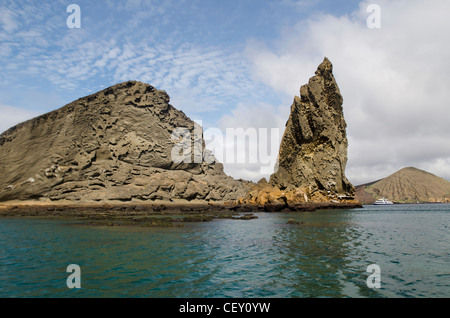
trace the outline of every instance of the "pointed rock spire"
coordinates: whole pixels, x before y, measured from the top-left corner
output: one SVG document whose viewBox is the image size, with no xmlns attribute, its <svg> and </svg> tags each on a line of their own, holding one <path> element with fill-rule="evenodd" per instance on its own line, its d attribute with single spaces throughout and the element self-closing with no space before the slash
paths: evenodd
<svg viewBox="0 0 450 318">
<path fill-rule="evenodd" d="M 314 77 L 310 78 L 308 83 L 300 88 L 300 97 L 296 96 L 291 107 L 291 113 L 287 123 L 280 147 L 277 170 L 270 178 L 271 185 L 287 191 L 297 188 L 307 188 L 311 193 L 320 191 L 327 195 L 342 195 L 353 196 L 355 191 L 353 187 L 345 176 L 345 169 L 347 161 L 347 151 L 348 143 L 346 133 L 346 125 L 342 107 L 343 99 L 332 72 L 333 68 L 332 63 L 325 57 L 324 61 L 318 67 Z"/>
</svg>

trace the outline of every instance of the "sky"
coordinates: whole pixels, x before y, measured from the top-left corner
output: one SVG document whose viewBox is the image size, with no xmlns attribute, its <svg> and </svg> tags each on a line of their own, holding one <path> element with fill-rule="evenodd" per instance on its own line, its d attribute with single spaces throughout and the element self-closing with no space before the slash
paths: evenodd
<svg viewBox="0 0 450 318">
<path fill-rule="evenodd" d="M 230 129 L 254 129 L 259 133 L 258 146 L 265 129 L 279 133 L 268 139 L 270 155 L 275 158 L 294 97 L 313 74 L 326 55 L 333 64 L 334 74 L 344 100 L 343 106 L 349 143 L 346 176 L 355 185 L 381 179 L 404 167 L 413 166 L 450 180 L 450 89 L 450 42 L 448 36 L 450 29 L 450 0 L 372 0 L 368 1 L 304 0 L 134 0 L 62 1 L 2 0 L 0 6 L 0 132 L 26 120 L 61 107 L 74 100 L 127 80 L 138 80 L 165 91 L 170 95 L 172 105 L 203 125 L 205 131 L 226 131 Z M 223 160 L 225 172 L 234 177 L 256 181 L 271 174 L 260 160 L 251 161 L 252 145 L 247 144 L 247 154 L 237 151 L 237 160 Z M 66 10 L 71 3 L 80 7 L 80 28 L 69 28 L 67 20 L 75 12 Z M 224 138 L 219 142 L 206 144 L 210 147 L 229 149 L 234 144 Z M 374 21 L 374 11 L 368 9 L 371 4 L 377 4 L 377 27 L 373 27 L 367 20 Z"/>
</svg>

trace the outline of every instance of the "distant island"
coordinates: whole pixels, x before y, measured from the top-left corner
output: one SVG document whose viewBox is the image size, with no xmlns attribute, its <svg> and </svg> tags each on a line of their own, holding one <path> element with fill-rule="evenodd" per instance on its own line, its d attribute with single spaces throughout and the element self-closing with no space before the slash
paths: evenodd
<svg viewBox="0 0 450 318">
<path fill-rule="evenodd" d="M 241 179 L 237 181 L 224 173 L 223 167 L 206 148 L 201 132 L 201 128 L 181 111 L 174 108 L 167 93 L 142 82 L 130 81 L 118 84 L 77 100 L 59 109 L 14 126 L 0 135 L 0 168 L 2 175 L 0 182 L 0 201 L 3 213 L 19 208 L 25 216 L 31 210 L 39 214 L 46 206 L 46 215 L 62 207 L 93 207 L 91 212 L 99 208 L 110 209 L 114 206 L 140 206 L 155 212 L 189 206 L 191 211 L 219 210 L 236 211 L 300 211 L 321 208 L 347 208 L 362 206 L 355 198 L 355 189 L 345 176 L 348 143 L 342 105 L 343 99 L 333 75 L 331 62 L 325 58 L 308 84 L 302 86 L 291 107 L 291 111 L 281 143 L 276 171 L 269 179 L 255 183 Z M 185 142 L 190 150 L 184 151 L 182 160 L 173 160 L 173 147 L 184 140 L 177 131 L 181 128 L 190 133 L 191 138 Z"/>
<path fill-rule="evenodd" d="M 450 182 L 444 179 L 422 170 L 412 167 L 408 167 L 402 169 L 383 179 L 365 184 L 356 186 L 356 199 L 363 204 L 373 204 L 378 198 L 385 197 L 396 203 L 446 203 L 450 202 Z"/>
</svg>

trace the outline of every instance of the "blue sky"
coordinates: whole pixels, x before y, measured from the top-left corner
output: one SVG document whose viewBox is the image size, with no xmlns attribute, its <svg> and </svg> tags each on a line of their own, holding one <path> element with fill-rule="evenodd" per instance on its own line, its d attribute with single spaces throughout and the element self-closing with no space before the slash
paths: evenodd
<svg viewBox="0 0 450 318">
<path fill-rule="evenodd" d="M 68 1 L 3 1 L 1 6 L 2 36 L 1 70 L 3 75 L 0 83 L 1 103 L 35 111 L 48 111 L 80 97 L 125 80 L 142 80 L 167 91 L 177 102 L 177 97 L 184 100 L 190 95 L 187 105 L 175 105 L 195 116 L 197 111 L 214 111 L 211 121 L 220 116 L 220 109 L 232 107 L 248 95 L 257 94 L 251 91 L 260 83 L 255 84 L 251 77 L 250 63 L 243 54 L 248 41 L 254 39 L 270 45 L 275 41 L 283 29 L 317 12 L 333 12 L 340 15 L 358 4 L 354 1 L 348 1 L 344 7 L 333 5 L 336 1 L 321 1 L 302 4 L 291 1 L 222 1 L 218 0 L 160 1 L 83 1 L 73 2 L 80 6 L 82 27 L 78 29 L 69 29 L 66 24 Z M 271 91 L 260 98 L 277 100 Z"/>
<path fill-rule="evenodd" d="M 169 93 L 172 104 L 195 120 L 202 120 L 206 127 L 278 127 L 283 130 L 293 98 L 326 55 L 332 61 L 336 78 L 344 98 L 344 108 L 350 144 L 347 177 L 355 184 L 382 178 L 405 166 L 414 166 L 450 179 L 450 152 L 448 116 L 449 46 L 446 41 L 450 27 L 446 13 L 450 12 L 449 0 L 378 1 L 294 0 L 269 1 L 243 0 L 200 0 L 44 1 L 2 0 L 0 7 L 0 130 L 3 131 L 19 122 L 58 108 L 76 99 L 126 80 L 141 80 Z M 233 176 L 255 180 L 259 178 L 257 165 L 225 165 L 226 171 Z M 81 29 L 68 29 L 66 7 L 73 2 L 81 7 Z M 367 5 L 377 2 L 381 9 L 381 29 L 367 28 Z"/>
</svg>

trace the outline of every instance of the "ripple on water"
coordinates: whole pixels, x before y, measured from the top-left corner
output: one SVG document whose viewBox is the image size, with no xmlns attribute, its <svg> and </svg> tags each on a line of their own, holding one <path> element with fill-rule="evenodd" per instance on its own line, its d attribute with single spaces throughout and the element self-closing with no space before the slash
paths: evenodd
<svg viewBox="0 0 450 318">
<path fill-rule="evenodd" d="M 228 220 L 191 224 L 183 228 L 142 228 L 73 226 L 68 222 L 26 219 L 0 219 L 0 291 L 3 296 L 30 297 L 300 297 L 450 297 L 450 273 L 448 269 L 450 244 L 450 209 L 433 205 L 420 207 L 396 206 L 385 209 L 373 207 L 348 211 L 320 211 L 313 213 L 258 213 L 258 219 L 242 221 Z M 71 263 L 79 264 L 82 270 L 82 289 L 77 291 L 67 289 L 65 283 L 67 276 L 65 269 Z M 381 269 L 381 290 L 367 288 L 367 267 L 371 264 L 378 264 Z M 298 225 L 287 224 L 288 219 L 299 221 Z"/>
</svg>

